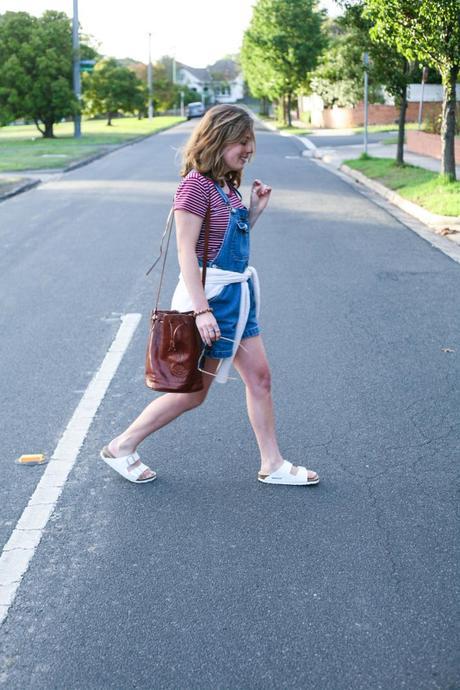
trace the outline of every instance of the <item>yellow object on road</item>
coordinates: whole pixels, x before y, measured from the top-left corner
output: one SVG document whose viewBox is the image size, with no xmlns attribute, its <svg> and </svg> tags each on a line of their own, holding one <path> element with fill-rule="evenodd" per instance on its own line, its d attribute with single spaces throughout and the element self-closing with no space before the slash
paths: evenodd
<svg viewBox="0 0 460 690">
<path fill-rule="evenodd" d="M 21 465 L 26 465 L 30 466 L 40 464 L 45 464 L 45 454 L 26 454 L 20 456 L 15 462 Z"/>
</svg>

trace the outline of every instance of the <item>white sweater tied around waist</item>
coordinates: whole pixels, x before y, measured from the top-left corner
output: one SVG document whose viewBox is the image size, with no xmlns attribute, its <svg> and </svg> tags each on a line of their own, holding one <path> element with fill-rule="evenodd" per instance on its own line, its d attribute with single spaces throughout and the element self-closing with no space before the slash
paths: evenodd
<svg viewBox="0 0 460 690">
<path fill-rule="evenodd" d="M 248 319 L 250 308 L 250 295 L 248 281 L 252 277 L 256 306 L 256 315 L 258 319 L 260 308 L 260 286 L 256 269 L 249 265 L 243 273 L 224 270 L 213 267 L 208 267 L 206 273 L 205 295 L 208 300 L 219 295 L 227 285 L 234 283 L 241 283 L 239 314 L 231 357 L 223 359 L 216 377 L 216 382 L 223 383 L 227 381 L 232 363 L 240 343 Z M 181 273 L 172 300 L 171 309 L 183 312 L 193 310 L 193 305 Z"/>
</svg>

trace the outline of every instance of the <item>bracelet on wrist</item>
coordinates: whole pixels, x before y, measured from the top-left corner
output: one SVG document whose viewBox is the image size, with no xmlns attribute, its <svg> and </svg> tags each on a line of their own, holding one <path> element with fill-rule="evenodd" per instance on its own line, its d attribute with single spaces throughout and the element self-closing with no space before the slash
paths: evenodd
<svg viewBox="0 0 460 690">
<path fill-rule="evenodd" d="M 213 308 L 212 307 L 208 307 L 202 310 L 196 311 L 193 312 L 193 317 L 195 318 L 200 315 L 210 312 L 213 312 Z"/>
</svg>

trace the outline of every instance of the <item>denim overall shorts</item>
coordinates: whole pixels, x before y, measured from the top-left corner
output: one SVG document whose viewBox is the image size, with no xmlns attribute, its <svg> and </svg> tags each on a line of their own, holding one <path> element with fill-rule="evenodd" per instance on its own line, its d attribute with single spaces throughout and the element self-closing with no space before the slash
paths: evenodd
<svg viewBox="0 0 460 690">
<path fill-rule="evenodd" d="M 207 266 L 235 272 L 243 273 L 248 266 L 250 242 L 249 214 L 247 208 L 233 208 L 226 194 L 218 184 L 214 183 L 225 204 L 229 207 L 230 215 L 223 242 L 217 255 L 213 260 L 207 262 Z M 223 338 L 228 338 L 229 340 L 220 339 L 211 346 L 206 348 L 206 356 L 218 359 L 231 357 L 240 307 L 241 283 L 233 283 L 224 287 L 220 294 L 210 299 L 209 304 L 212 308 Z M 252 278 L 248 282 L 250 297 L 250 310 L 242 339 L 258 335 L 260 330 L 256 317 L 256 309 L 253 284 Z M 201 258 L 198 263 L 202 266 Z"/>
</svg>

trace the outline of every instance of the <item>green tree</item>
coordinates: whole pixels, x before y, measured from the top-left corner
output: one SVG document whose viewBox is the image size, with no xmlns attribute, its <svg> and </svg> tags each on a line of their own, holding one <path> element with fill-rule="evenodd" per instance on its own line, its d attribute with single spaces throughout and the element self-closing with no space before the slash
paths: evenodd
<svg viewBox="0 0 460 690">
<path fill-rule="evenodd" d="M 441 76 L 444 89 L 441 136 L 442 140 L 442 153 L 441 172 L 452 180 L 456 180 L 455 159 L 456 84 L 460 66 L 460 0 L 384 0 L 366 0 L 365 15 L 374 23 L 370 33 L 374 40 L 383 42 L 390 46 L 395 46 L 399 52 L 409 60 L 418 60 L 437 69 Z"/>
<path fill-rule="evenodd" d="M 139 79 L 133 71 L 125 67 L 121 67 L 114 58 L 109 58 L 98 61 L 92 73 L 84 75 L 83 86 L 84 107 L 86 112 L 91 115 L 107 115 L 107 125 L 111 126 L 113 117 L 120 111 L 124 113 L 132 113 L 145 110 L 146 94 L 145 84 Z"/>
<path fill-rule="evenodd" d="M 152 82 L 153 80 L 153 92 L 154 110 L 159 111 L 169 110 L 180 107 L 180 97 L 181 91 L 184 95 L 184 104 L 197 100 L 197 93 L 184 85 L 178 84 L 174 84 L 172 80 L 173 74 L 173 58 L 166 55 L 153 65 Z M 147 65 L 143 63 L 134 61 L 126 58 L 118 63 L 131 69 L 143 84 L 147 85 Z M 145 101 L 147 105 L 148 95 L 146 90 Z M 145 115 L 146 107 L 141 112 Z"/>
<path fill-rule="evenodd" d="M 169 110 L 175 108 L 180 100 L 180 94 L 181 90 L 188 93 L 189 89 L 182 88 L 178 85 L 173 83 L 172 78 L 172 59 L 165 55 L 162 59 L 153 65 L 153 97 L 155 110 L 160 111 Z M 194 91 L 191 100 L 196 100 L 196 94 Z"/>
<path fill-rule="evenodd" d="M 326 12 L 318 10 L 318 0 L 258 0 L 254 7 L 252 18 L 243 43 L 242 63 L 246 78 L 254 95 L 263 91 L 261 81 L 266 80 L 268 95 L 280 98 L 285 105 L 284 118 L 291 126 L 291 114 L 292 98 L 306 78 L 307 73 L 314 69 L 317 59 L 325 44 L 325 38 L 322 26 Z M 255 76 L 256 70 L 260 70 L 260 77 Z M 253 57 L 248 53 L 253 50 Z"/>
<path fill-rule="evenodd" d="M 361 0 L 352 4 L 347 2 L 342 3 L 346 8 L 344 16 L 339 19 L 339 23 L 347 30 L 349 43 L 359 57 L 358 70 L 360 84 L 362 89 L 363 77 L 362 55 L 367 52 L 370 58 L 369 73 L 370 90 L 369 90 L 371 103 L 376 89 L 378 90 L 384 87 L 386 92 L 394 97 L 395 103 L 399 108 L 398 131 L 398 140 L 396 158 L 397 163 L 401 165 L 404 163 L 404 152 L 405 122 L 407 107 L 407 88 L 410 83 L 420 79 L 421 71 L 415 63 L 411 63 L 394 47 L 375 39 L 371 31 L 373 25 L 365 13 L 366 0 Z"/>
<path fill-rule="evenodd" d="M 63 12 L 47 11 L 39 18 L 34 17 L 25 12 L 7 12 L 0 16 L 0 124 L 5 124 L 19 118 L 31 119 L 45 138 L 54 138 L 53 126 L 63 118 L 72 115 L 78 111 L 78 104 L 72 92 L 72 44 L 71 21 Z"/>
<path fill-rule="evenodd" d="M 245 32 L 242 45 L 241 54 L 241 64 L 245 80 L 252 96 L 261 100 L 261 114 L 268 114 L 268 102 L 279 97 L 276 87 L 276 78 L 275 73 L 270 63 L 265 60 L 265 56 L 263 51 L 258 45 L 254 43 L 253 36 L 250 30 Z"/>
<path fill-rule="evenodd" d="M 363 52 L 368 48 L 363 46 L 362 37 L 355 27 L 347 22 L 345 15 L 330 23 L 328 29 L 328 43 L 320 59 L 318 65 L 309 76 L 311 90 L 322 98 L 326 107 L 331 107 L 335 105 L 346 107 L 353 107 L 363 99 Z M 375 80 L 371 78 L 369 86 L 369 97 L 371 102 L 382 102 L 382 93 L 381 85 Z M 371 42 L 367 36 L 367 43 Z"/>
</svg>

